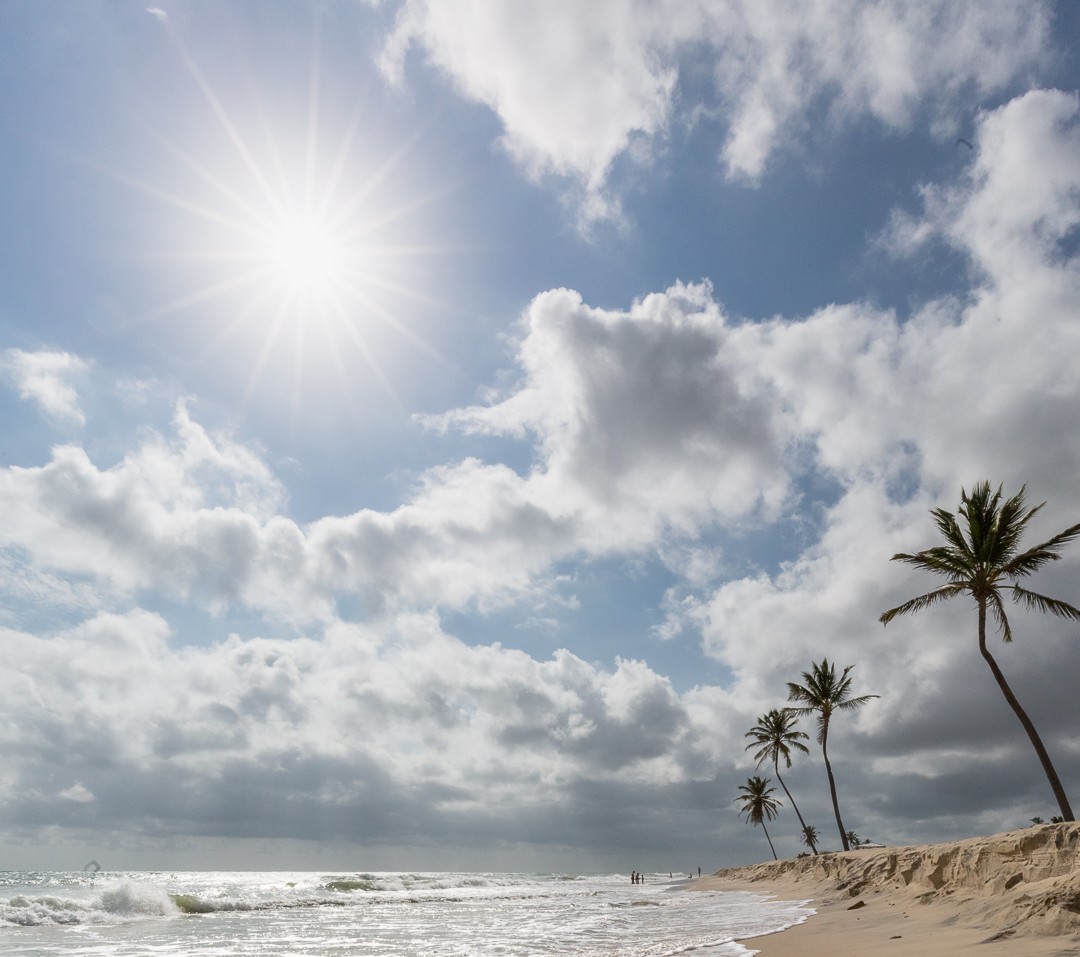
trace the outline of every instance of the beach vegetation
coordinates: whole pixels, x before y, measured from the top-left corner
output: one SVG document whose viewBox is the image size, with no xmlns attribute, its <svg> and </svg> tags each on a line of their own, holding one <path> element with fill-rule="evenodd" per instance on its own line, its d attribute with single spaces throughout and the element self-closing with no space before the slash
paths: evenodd
<svg viewBox="0 0 1080 957">
<path fill-rule="evenodd" d="M 815 714 L 817 719 L 817 742 L 821 747 L 829 784 L 836 823 L 844 851 L 850 849 L 847 832 L 842 821 L 834 774 L 829 758 L 827 747 L 831 719 L 834 713 L 856 710 L 878 695 L 870 694 L 853 697 L 851 672 L 854 666 L 848 665 L 838 677 L 834 665 L 825 658 L 819 663 L 812 663 L 810 671 L 802 673 L 803 684 L 788 682 L 788 700 L 799 704 L 791 710 L 797 715 Z"/>
<path fill-rule="evenodd" d="M 739 786 L 741 794 L 734 800 L 741 805 L 740 812 L 745 818 L 747 822 L 755 826 L 760 825 L 764 832 L 774 859 L 778 858 L 766 826 L 766 820 L 774 820 L 782 803 L 772 796 L 776 789 L 770 786 L 770 780 L 757 776 L 751 776 L 745 784 Z"/>
<path fill-rule="evenodd" d="M 773 708 L 758 718 L 758 723 L 747 732 L 745 737 L 751 739 L 745 749 L 758 748 L 753 756 L 756 760 L 758 769 L 766 761 L 772 761 L 775 775 L 797 816 L 804 840 L 813 853 L 817 855 L 816 840 L 816 830 L 806 824 L 790 791 L 779 772 L 779 762 L 781 758 L 785 761 L 785 767 L 790 769 L 792 765 L 792 750 L 808 754 L 810 749 L 802 742 L 809 739 L 805 733 L 797 729 L 797 715 L 790 709 Z"/>
<path fill-rule="evenodd" d="M 1060 556 L 1059 551 L 1080 534 L 1080 524 L 1072 525 L 1039 545 L 1021 550 L 1020 542 L 1031 521 L 1046 503 L 1029 508 L 1025 501 L 1025 486 L 1009 499 L 1004 499 L 1001 485 L 994 491 L 988 481 L 976 483 L 970 493 L 961 488 L 961 504 L 955 514 L 939 507 L 930 512 L 945 543 L 913 554 L 899 553 L 891 558 L 945 578 L 944 584 L 883 613 L 879 619 L 885 626 L 897 616 L 917 612 L 959 595 L 966 595 L 974 600 L 977 611 L 979 650 L 1000 690 L 1024 729 L 1038 757 L 1065 822 L 1074 820 L 1074 814 L 1054 765 L 1033 722 L 1020 703 L 986 644 L 987 618 L 992 617 L 1004 642 L 1013 640 L 1004 600 L 1007 594 L 1017 606 L 1080 622 L 1080 610 L 1070 604 L 1029 590 L 1018 583 Z"/>
</svg>

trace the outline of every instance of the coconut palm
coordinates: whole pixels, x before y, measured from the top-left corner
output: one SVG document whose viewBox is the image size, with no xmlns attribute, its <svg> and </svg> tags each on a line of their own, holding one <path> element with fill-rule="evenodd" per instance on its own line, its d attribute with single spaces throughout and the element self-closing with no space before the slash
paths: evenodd
<svg viewBox="0 0 1080 957">
<path fill-rule="evenodd" d="M 742 793 L 735 800 L 741 803 L 740 812 L 745 815 L 746 821 L 754 826 L 761 824 L 774 858 L 778 858 L 765 824 L 766 819 L 771 821 L 775 818 L 781 805 L 780 801 L 771 797 L 776 788 L 771 787 L 769 780 L 756 776 L 748 778 L 746 785 L 740 785 L 739 789 Z"/>
<path fill-rule="evenodd" d="M 958 595 L 967 595 L 974 599 L 977 608 L 979 649 L 1002 693 L 1025 730 L 1043 768 L 1064 819 L 1074 821 L 1073 812 L 1053 764 L 1034 725 L 1014 693 L 986 644 L 986 623 L 988 612 L 994 619 L 1004 642 L 1011 642 L 1012 633 L 1002 596 L 1009 592 L 1014 604 L 1067 619 L 1080 620 L 1080 610 L 1069 604 L 1028 590 L 1016 582 L 1060 557 L 1059 550 L 1080 534 L 1080 524 L 1073 525 L 1037 546 L 1020 551 L 1020 541 L 1030 522 L 1046 503 L 1029 508 L 1025 502 L 1025 487 L 1003 502 L 1001 485 L 994 492 L 987 481 L 974 485 L 970 494 L 961 489 L 961 502 L 956 515 L 938 507 L 930 512 L 946 543 L 912 554 L 897 553 L 892 558 L 946 578 L 945 583 L 880 615 L 880 621 L 886 625 L 896 616 L 921 610 Z"/>
<path fill-rule="evenodd" d="M 817 741 L 821 746 L 829 784 L 836 822 L 844 851 L 850 850 L 847 834 L 842 821 L 836 790 L 835 779 L 827 751 L 828 733 L 833 712 L 856 710 L 878 695 L 850 696 L 852 680 L 848 675 L 854 666 L 847 666 L 837 679 L 834 666 L 824 657 L 820 663 L 812 663 L 811 671 L 802 673 L 804 684 L 788 682 L 789 701 L 802 702 L 801 706 L 790 710 L 797 715 L 816 714 L 818 728 Z"/>
<path fill-rule="evenodd" d="M 803 843 L 810 847 L 815 854 L 817 854 L 816 846 L 819 840 L 817 828 L 812 825 L 806 825 L 803 830 Z"/>
<path fill-rule="evenodd" d="M 758 748 L 754 756 L 758 769 L 764 761 L 771 760 L 774 765 L 774 772 L 796 814 L 804 836 L 810 833 L 795 801 L 779 772 L 779 759 L 784 758 L 786 769 L 792 766 L 791 755 L 792 749 L 808 754 L 809 750 L 803 742 L 809 736 L 796 729 L 797 717 L 788 709 L 778 709 L 774 708 L 758 718 L 758 723 L 746 733 L 745 737 L 752 739 L 745 749 Z M 808 845 L 813 853 L 818 854 L 814 841 L 809 841 Z"/>
</svg>

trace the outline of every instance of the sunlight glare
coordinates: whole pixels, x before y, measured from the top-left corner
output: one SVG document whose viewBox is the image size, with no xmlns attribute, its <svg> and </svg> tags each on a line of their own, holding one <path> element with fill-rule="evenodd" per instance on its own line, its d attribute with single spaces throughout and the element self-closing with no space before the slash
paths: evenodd
<svg viewBox="0 0 1080 957">
<path fill-rule="evenodd" d="M 316 29 L 307 105 L 302 124 L 289 124 L 287 116 L 269 113 L 256 95 L 256 108 L 231 111 L 188 51 L 179 33 L 166 21 L 176 48 L 205 100 L 228 149 L 224 157 L 211 154 L 206 136 L 194 147 L 161 135 L 158 140 L 193 180 L 186 188 L 174 190 L 133 178 L 130 183 L 180 212 L 193 229 L 186 249 L 177 249 L 176 259 L 199 263 L 203 271 L 191 289 L 143 314 L 148 321 L 190 310 L 217 317 L 211 334 L 202 342 L 202 356 L 246 355 L 246 396 L 250 397 L 265 374 L 283 362 L 292 367 L 293 390 L 298 393 L 306 364 L 318 369 L 320 383 L 332 369 L 344 392 L 356 388 L 355 359 L 365 363 L 373 380 L 391 397 L 396 393 L 380 364 L 375 345 L 380 332 L 392 331 L 438 362 L 445 361 L 411 326 L 399 310 L 410 303 L 443 308 L 403 280 L 402 267 L 437 248 L 418 244 L 402 233 L 417 210 L 430 200 L 422 194 L 397 202 L 388 181 L 411 145 L 409 140 L 371 164 L 355 153 L 366 120 L 357 104 L 349 116 L 338 109 L 324 118 L 320 110 L 318 33 Z M 262 127 L 241 126 L 232 116 L 263 117 Z"/>
<path fill-rule="evenodd" d="M 298 216 L 284 221 L 267 235 L 265 253 L 266 263 L 275 278 L 280 281 L 288 292 L 308 298 L 324 299 L 340 286 L 350 268 L 350 256 L 342 237 L 338 236 L 329 224 L 320 222 L 309 216 Z"/>
</svg>

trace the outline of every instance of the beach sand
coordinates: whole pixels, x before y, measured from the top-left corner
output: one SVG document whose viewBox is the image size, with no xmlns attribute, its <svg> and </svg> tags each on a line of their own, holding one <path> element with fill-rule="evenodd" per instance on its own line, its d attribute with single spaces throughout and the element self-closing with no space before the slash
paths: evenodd
<svg viewBox="0 0 1080 957">
<path fill-rule="evenodd" d="M 1080 824 L 1043 825 L 1009 833 L 945 844 L 858 850 L 728 869 L 694 883 L 695 889 L 753 891 L 786 900 L 810 900 L 809 907 L 817 911 L 806 922 L 777 934 L 742 941 L 743 945 L 765 957 L 945 957 L 968 954 L 995 957 L 1080 957 Z"/>
</svg>

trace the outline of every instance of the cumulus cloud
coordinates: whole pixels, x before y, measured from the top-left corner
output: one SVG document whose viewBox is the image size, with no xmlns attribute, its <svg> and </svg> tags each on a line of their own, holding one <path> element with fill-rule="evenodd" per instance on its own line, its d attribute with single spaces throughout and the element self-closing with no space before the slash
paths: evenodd
<svg viewBox="0 0 1080 957">
<path fill-rule="evenodd" d="M 691 23 L 679 27 L 659 5 L 640 2 L 628 4 L 607 0 L 584 6 L 569 2 L 516 4 L 513 8 L 474 2 L 430 3 L 425 0 L 403 4 L 381 60 L 385 71 L 396 80 L 402 77 L 404 56 L 413 44 L 422 48 L 435 65 L 451 77 L 465 96 L 486 104 L 498 113 L 505 126 L 504 146 L 533 175 L 551 173 L 580 177 L 593 193 L 601 187 L 612 161 L 627 148 L 634 133 L 654 135 L 664 128 L 677 75 L 669 44 L 657 41 L 667 27 L 684 36 Z"/>
<path fill-rule="evenodd" d="M 819 0 L 793 8 L 779 0 L 627 2 L 526 2 L 509 8 L 470 0 L 403 0 L 382 57 L 384 71 L 395 80 L 403 78 L 406 53 L 414 47 L 453 81 L 463 96 L 491 107 L 503 123 L 505 148 L 532 175 L 555 174 L 577 180 L 584 188 L 584 205 L 596 219 L 618 211 L 607 182 L 614 163 L 621 156 L 651 156 L 674 127 L 713 122 L 726 132 L 720 158 L 728 177 L 756 182 L 777 150 L 799 151 L 817 123 L 840 128 L 867 116 L 893 130 L 909 129 L 925 112 L 933 127 L 951 131 L 964 119 L 956 111 L 1008 86 L 1041 56 L 1050 23 L 1047 5 L 926 0 L 919 2 Z M 709 74 L 709 82 L 681 83 L 688 75 Z"/>
<path fill-rule="evenodd" d="M 282 502 L 282 488 L 256 454 L 221 435 L 213 436 L 192 420 L 184 404 L 179 404 L 174 417 L 175 436 L 171 442 L 157 435 L 110 468 L 99 468 L 79 445 L 54 447 L 50 463 L 37 467 L 12 466 L 0 472 L 0 491 L 13 517 L 0 536 L 4 547 L 17 550 L 36 569 L 93 581 L 117 595 L 147 590 L 204 601 L 210 608 L 241 599 L 252 578 L 252 563 L 259 557 L 268 565 L 289 559 L 288 536 L 273 515 Z"/>
<path fill-rule="evenodd" d="M 29 352 L 17 349 L 6 349 L 0 357 L 0 374 L 18 393 L 21 398 L 35 400 L 49 417 L 63 424 L 84 425 L 85 416 L 80 406 L 77 392 L 71 380 L 86 372 L 87 366 L 82 359 L 67 353 L 49 351 Z"/>
<path fill-rule="evenodd" d="M 654 542 L 663 529 L 692 533 L 716 517 L 734 523 L 758 512 L 774 514 L 787 493 L 788 474 L 784 469 L 786 428 L 767 392 L 747 386 L 746 370 L 731 348 L 740 331 L 726 320 L 708 284 L 678 284 L 664 292 L 650 295 L 624 313 L 587 307 L 573 290 L 556 290 L 537 297 L 528 309 L 519 354 L 523 377 L 507 396 L 486 406 L 466 408 L 426 420 L 432 426 L 498 434 L 532 436 L 541 456 L 528 481 L 556 509 L 574 515 L 579 542 L 595 550 L 622 549 Z"/>
<path fill-rule="evenodd" d="M 602 799 L 640 787 L 671 787 L 684 783 L 695 761 L 692 750 L 709 729 L 694 725 L 668 681 L 636 661 L 619 661 L 612 672 L 599 669 L 562 650 L 545 662 L 497 646 L 468 648 L 425 617 L 404 617 L 387 633 L 339 623 L 316 640 L 231 639 L 211 647 L 172 647 L 164 620 L 144 612 L 100 616 L 48 637 L 6 632 L 1 734 L 13 759 L 0 792 L 0 816 L 8 827 L 26 826 L 51 815 L 58 823 L 129 827 L 134 831 L 309 839 L 326 826 L 340 839 L 378 843 L 406 840 L 441 843 L 446 833 L 465 834 L 485 843 L 518 840 L 522 827 L 548 830 L 551 842 L 571 843 L 583 818 L 603 813 Z M 626 831 L 613 821 L 607 830 Z"/>
</svg>

